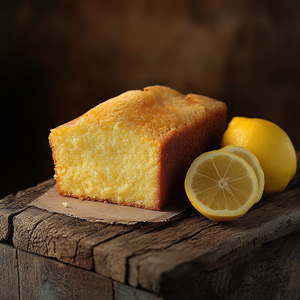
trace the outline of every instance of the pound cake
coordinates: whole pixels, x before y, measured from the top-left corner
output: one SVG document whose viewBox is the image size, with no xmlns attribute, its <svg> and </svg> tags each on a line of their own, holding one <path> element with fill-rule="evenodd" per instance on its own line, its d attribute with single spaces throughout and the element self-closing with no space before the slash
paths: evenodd
<svg viewBox="0 0 300 300">
<path fill-rule="evenodd" d="M 74 120 L 51 130 L 49 138 L 55 166 L 55 176 L 59 194 L 86 200 L 100 201 L 154 210 L 158 210 L 177 199 L 184 191 L 184 178 L 189 167 L 195 158 L 204 152 L 219 147 L 221 137 L 225 129 L 227 108 L 223 102 L 199 95 L 192 94 L 184 95 L 170 88 L 162 86 L 152 86 L 141 90 L 129 91 L 100 104 Z"/>
</svg>

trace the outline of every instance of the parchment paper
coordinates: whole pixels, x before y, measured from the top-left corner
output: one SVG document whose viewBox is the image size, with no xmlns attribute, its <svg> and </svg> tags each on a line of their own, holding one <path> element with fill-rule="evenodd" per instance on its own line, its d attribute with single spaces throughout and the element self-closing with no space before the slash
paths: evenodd
<svg viewBox="0 0 300 300">
<path fill-rule="evenodd" d="M 70 216 L 87 220 L 93 222 L 103 222 L 111 224 L 126 224 L 131 225 L 140 222 L 161 222 L 166 221 L 172 217 L 182 212 L 191 206 L 187 198 L 184 198 L 165 207 L 160 211 L 155 211 L 132 207 L 93 201 L 83 201 L 75 198 L 59 196 L 56 185 L 50 189 L 47 192 L 29 204 L 33 206 L 49 211 L 64 214 Z M 67 202 L 70 207 L 63 207 L 62 202 Z"/>
</svg>

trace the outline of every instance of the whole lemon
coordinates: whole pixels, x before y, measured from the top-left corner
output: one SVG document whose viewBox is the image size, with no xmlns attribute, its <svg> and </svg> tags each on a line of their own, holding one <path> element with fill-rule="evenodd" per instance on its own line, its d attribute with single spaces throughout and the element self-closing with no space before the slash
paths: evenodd
<svg viewBox="0 0 300 300">
<path fill-rule="evenodd" d="M 263 119 L 239 117 L 234 117 L 228 125 L 227 129 L 224 133 L 221 143 L 221 148 L 230 145 L 241 146 L 246 148 L 256 155 L 260 163 L 265 175 L 265 183 L 264 194 L 271 194 L 283 191 L 295 174 L 297 169 L 297 158 L 295 149 L 289 137 L 286 132 L 274 123 Z"/>
</svg>

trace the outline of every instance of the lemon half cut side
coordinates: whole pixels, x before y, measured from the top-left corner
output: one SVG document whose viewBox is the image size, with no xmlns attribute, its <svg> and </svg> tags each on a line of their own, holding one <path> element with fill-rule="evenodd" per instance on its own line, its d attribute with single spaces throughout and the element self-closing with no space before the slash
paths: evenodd
<svg viewBox="0 0 300 300">
<path fill-rule="evenodd" d="M 243 147 L 239 146 L 229 145 L 219 150 L 225 151 L 236 154 L 237 155 L 242 158 L 251 166 L 255 173 L 257 178 L 258 184 L 258 189 L 257 196 L 255 202 L 256 203 L 261 199 L 263 194 L 265 182 L 264 175 L 264 173 L 256 156 L 249 150 Z"/>
<path fill-rule="evenodd" d="M 258 189 L 258 182 L 255 173 L 249 164 L 242 158 L 232 153 L 218 150 L 205 153 L 196 158 L 188 170 L 185 181 L 185 187 L 186 193 L 193 207 L 208 218 L 215 221 L 232 221 L 244 215 L 252 206 L 255 202 Z"/>
</svg>

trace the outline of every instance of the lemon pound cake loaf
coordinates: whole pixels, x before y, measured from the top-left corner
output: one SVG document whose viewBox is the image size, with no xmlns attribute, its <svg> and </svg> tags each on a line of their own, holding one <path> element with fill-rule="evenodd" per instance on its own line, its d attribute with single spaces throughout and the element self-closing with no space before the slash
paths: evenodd
<svg viewBox="0 0 300 300">
<path fill-rule="evenodd" d="M 52 149 L 55 168 L 55 176 L 59 194 L 87 200 L 93 200 L 157 210 L 176 199 L 184 189 L 184 178 L 189 167 L 195 158 L 205 151 L 218 147 L 226 124 L 226 105 L 222 102 L 206 97 L 193 94 L 183 95 L 171 88 L 160 86 L 151 86 L 141 90 L 129 91 L 100 104 L 75 120 L 51 130 L 49 138 Z"/>
</svg>

